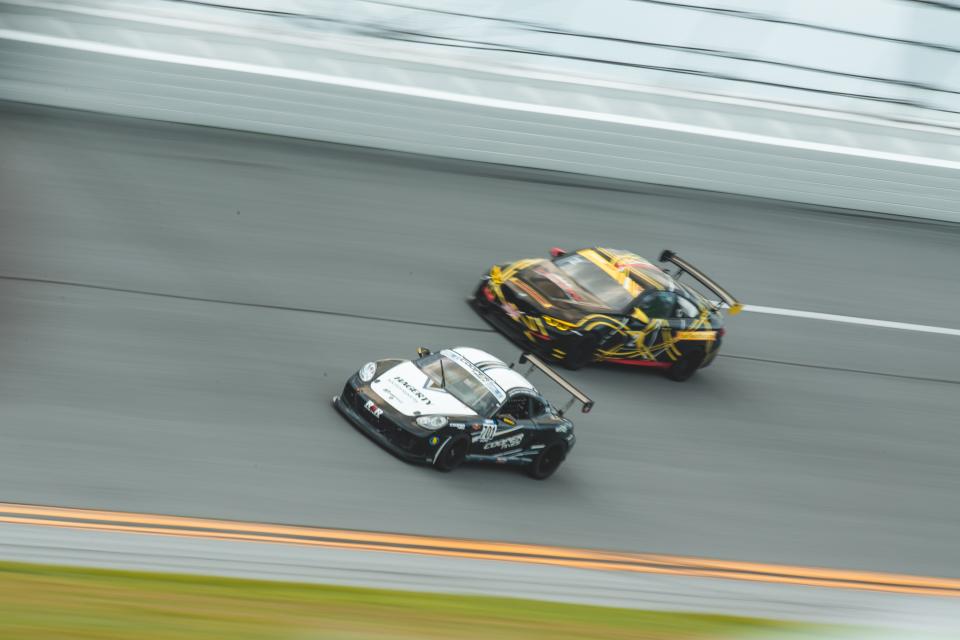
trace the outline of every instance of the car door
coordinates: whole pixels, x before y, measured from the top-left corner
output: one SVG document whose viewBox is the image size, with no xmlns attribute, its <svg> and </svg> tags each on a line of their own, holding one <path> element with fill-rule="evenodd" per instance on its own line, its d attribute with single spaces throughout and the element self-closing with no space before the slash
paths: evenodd
<svg viewBox="0 0 960 640">
<path fill-rule="evenodd" d="M 677 302 L 677 294 L 670 291 L 651 290 L 638 297 L 635 307 L 640 313 L 634 313 L 634 317 L 644 323 L 642 342 L 652 359 L 660 360 L 663 352 L 672 341 L 672 330 L 682 328 L 683 320 L 676 316 Z"/>
<path fill-rule="evenodd" d="M 481 454 L 492 455 L 520 448 L 528 439 L 535 424 L 531 414 L 534 396 L 525 391 L 512 392 L 495 415 L 496 427 L 482 443 L 478 443 Z"/>
</svg>

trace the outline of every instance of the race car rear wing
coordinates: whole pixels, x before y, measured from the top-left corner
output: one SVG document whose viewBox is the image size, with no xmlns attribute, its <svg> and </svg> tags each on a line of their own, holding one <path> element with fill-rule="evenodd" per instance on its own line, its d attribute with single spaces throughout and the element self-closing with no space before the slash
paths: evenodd
<svg viewBox="0 0 960 640">
<path fill-rule="evenodd" d="M 729 293 L 708 276 L 685 260 L 676 255 L 673 251 L 668 250 L 664 250 L 659 257 L 660 262 L 669 262 L 675 265 L 683 272 L 687 273 L 720 298 L 721 302 L 725 304 L 729 309 L 729 315 L 735 315 L 741 311 L 744 306 Z"/>
<path fill-rule="evenodd" d="M 593 408 L 594 402 L 585 394 L 551 368 L 536 355 L 529 353 L 522 353 L 519 359 L 520 364 L 529 363 L 531 366 L 525 375 L 529 375 L 535 368 L 539 370 L 571 395 L 571 399 L 559 412 L 561 416 L 573 405 L 574 401 L 579 401 L 582 405 L 582 412 L 587 413 Z"/>
</svg>

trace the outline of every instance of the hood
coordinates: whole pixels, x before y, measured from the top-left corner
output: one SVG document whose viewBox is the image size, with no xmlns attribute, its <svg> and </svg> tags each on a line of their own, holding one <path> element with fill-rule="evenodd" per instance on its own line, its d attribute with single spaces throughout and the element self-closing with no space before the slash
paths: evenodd
<svg viewBox="0 0 960 640">
<path fill-rule="evenodd" d="M 544 313 L 568 322 L 576 322 L 586 314 L 619 312 L 613 309 L 588 291 L 549 261 L 544 261 L 521 270 L 513 279 L 505 283 L 517 295 Z"/>
<path fill-rule="evenodd" d="M 429 377 L 412 362 L 406 361 L 388 370 L 371 383 L 371 389 L 376 393 L 392 408 L 405 416 L 412 417 L 423 415 L 464 416 L 476 416 L 475 412 L 446 391 L 431 386 Z"/>
</svg>

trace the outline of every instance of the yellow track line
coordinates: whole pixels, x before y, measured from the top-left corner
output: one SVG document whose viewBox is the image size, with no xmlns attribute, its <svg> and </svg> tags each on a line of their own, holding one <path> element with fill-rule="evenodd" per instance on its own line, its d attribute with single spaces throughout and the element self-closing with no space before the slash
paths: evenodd
<svg viewBox="0 0 960 640">
<path fill-rule="evenodd" d="M 939 596 L 960 597 L 960 580 L 954 579 L 722 560 L 654 554 L 615 552 L 563 547 L 311 527 L 83 509 L 0 503 L 0 522 L 68 528 L 153 534 L 196 538 L 237 540 L 466 558 L 472 558 L 601 570 L 690 576 Z"/>
</svg>

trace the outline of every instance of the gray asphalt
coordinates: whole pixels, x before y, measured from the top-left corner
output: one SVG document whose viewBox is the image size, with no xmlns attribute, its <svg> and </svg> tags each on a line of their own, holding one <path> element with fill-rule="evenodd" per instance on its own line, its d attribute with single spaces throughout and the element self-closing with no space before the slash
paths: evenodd
<svg viewBox="0 0 960 640">
<path fill-rule="evenodd" d="M 957 639 L 956 599 L 703 578 L 596 571 L 556 566 L 351 550 L 227 540 L 200 539 L 86 530 L 82 531 L 39 526 L 0 524 L 0 558 L 22 562 L 194 574 L 432 592 L 487 595 L 644 609 L 710 613 L 721 611 L 734 615 L 883 628 L 892 630 L 939 631 Z M 922 636 L 928 640 L 944 636 Z"/>
<path fill-rule="evenodd" d="M 745 313 L 731 320 L 724 356 L 700 376 L 681 386 L 650 372 L 595 368 L 569 376 L 598 401 L 594 412 L 578 421 L 578 447 L 556 477 L 541 483 L 504 469 L 466 468 L 445 476 L 397 461 L 351 429 L 327 404 L 344 379 L 367 359 L 411 355 L 417 345 L 471 344 L 510 358 L 517 351 L 472 314 L 462 300 L 489 263 L 543 253 L 552 245 L 612 244 L 653 256 L 666 246 L 691 259 L 748 303 L 960 328 L 960 228 L 844 214 L 773 202 L 424 158 L 233 132 L 7 105 L 0 118 L 0 500 L 674 553 L 752 560 L 960 576 L 960 368 L 960 338 Z"/>
</svg>

